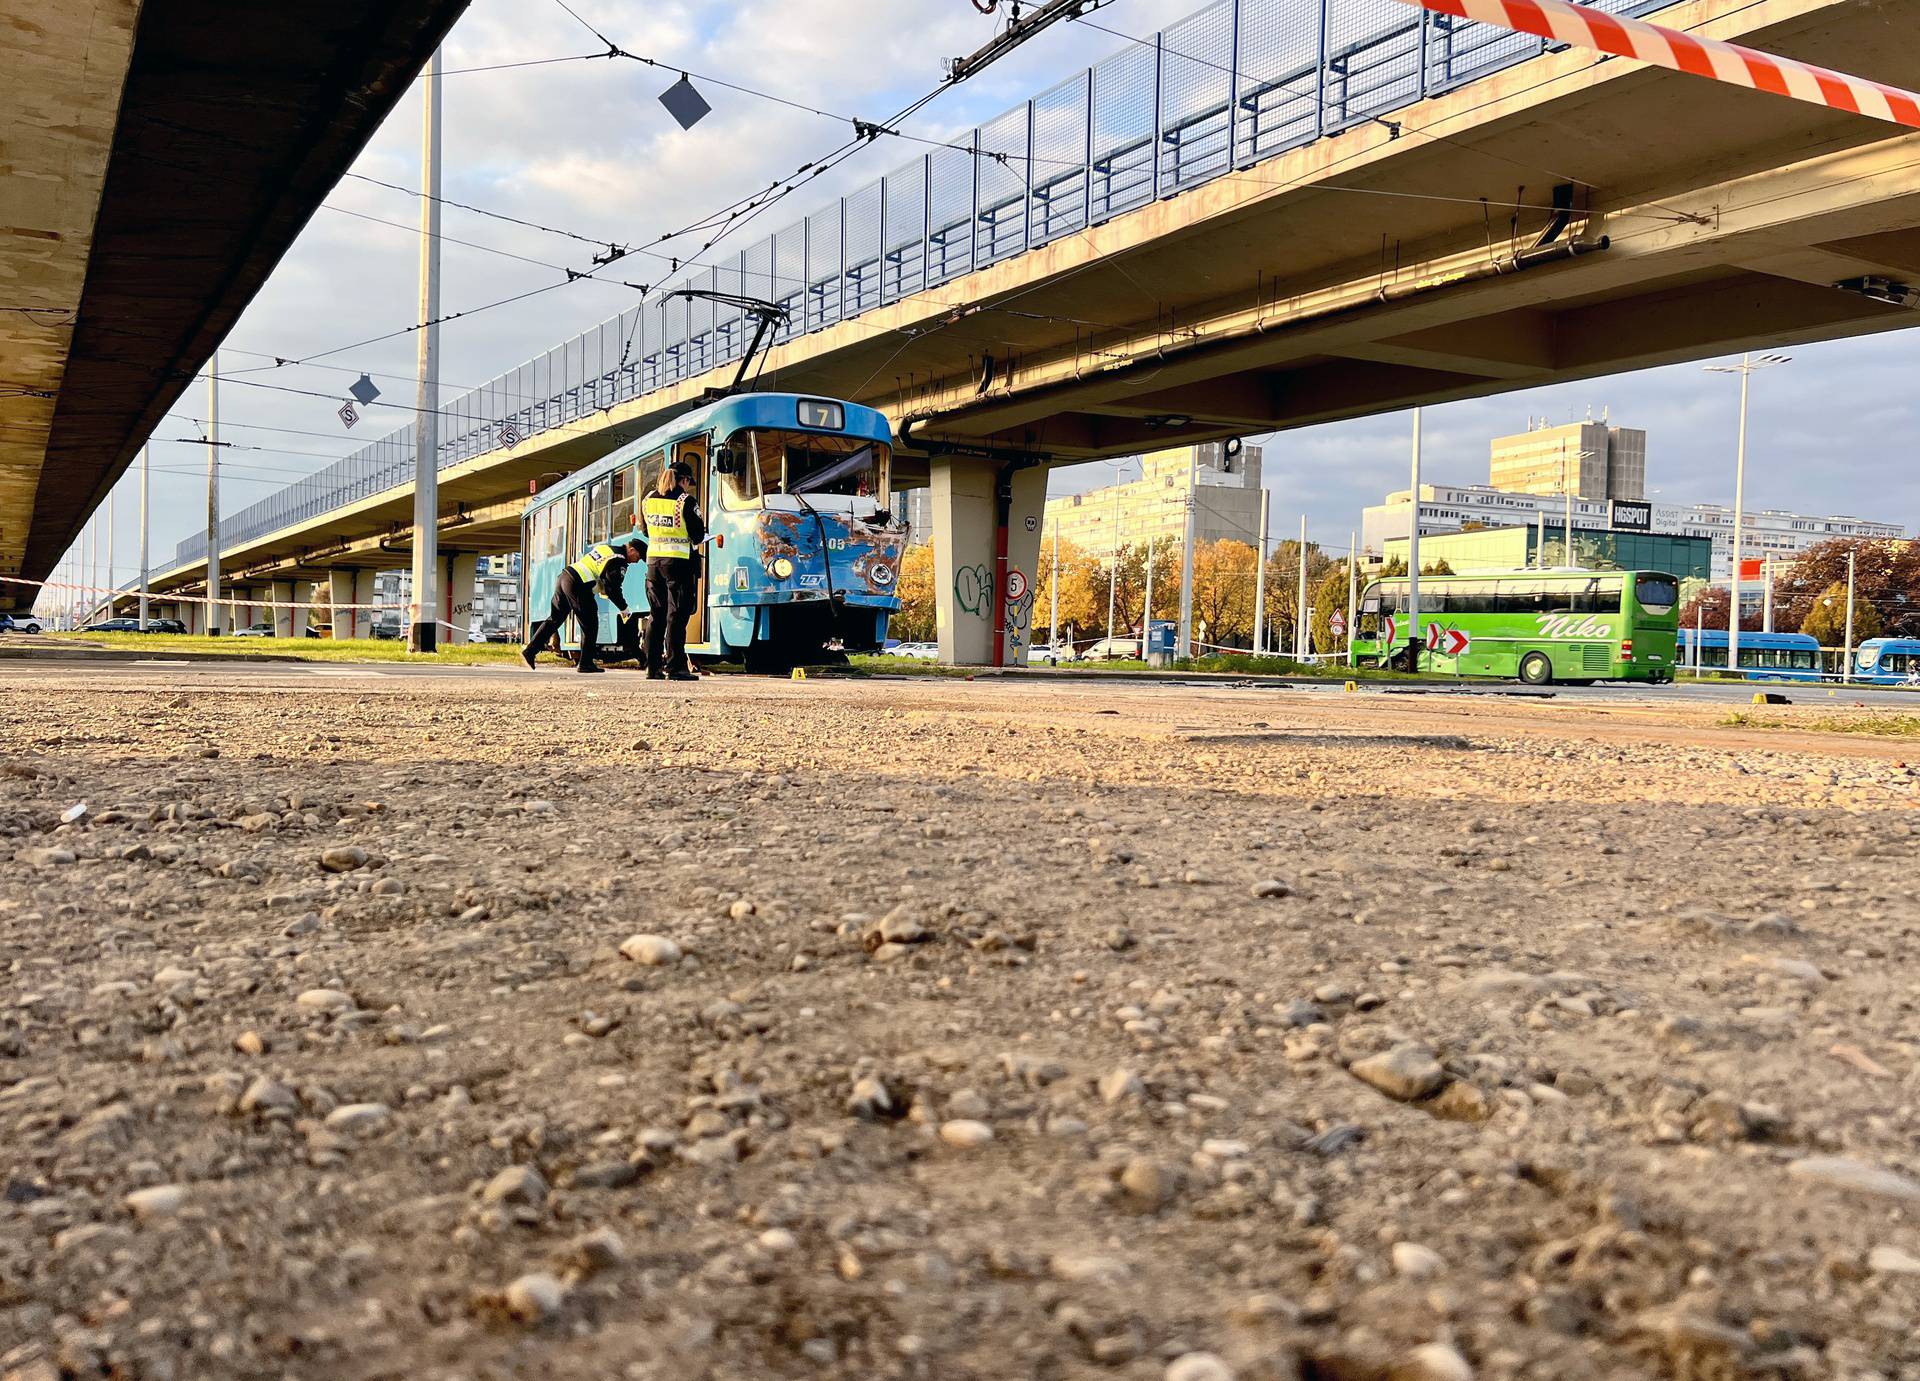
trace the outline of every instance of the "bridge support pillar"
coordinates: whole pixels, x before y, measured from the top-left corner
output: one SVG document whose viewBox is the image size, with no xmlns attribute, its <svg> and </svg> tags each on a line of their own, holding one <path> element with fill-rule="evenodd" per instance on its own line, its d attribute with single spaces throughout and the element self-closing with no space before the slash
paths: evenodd
<svg viewBox="0 0 1920 1381">
<path fill-rule="evenodd" d="M 1038 467 L 1018 468 L 970 459 L 936 457 L 931 461 L 936 577 L 936 624 L 941 661 L 949 664 L 1025 666 L 1031 639 L 1040 536 L 1047 484 L 1046 471 Z"/>
<path fill-rule="evenodd" d="M 336 639 L 363 639 L 372 637 L 373 612 L 371 608 L 353 608 L 349 605 L 372 605 L 375 593 L 374 572 L 363 568 L 332 569 L 329 574 L 329 595 L 332 608 L 332 636 Z"/>
<path fill-rule="evenodd" d="M 478 574 L 478 557 L 476 553 L 455 552 L 445 555 L 441 583 L 443 592 L 444 618 L 449 627 L 442 629 L 442 639 L 455 644 L 467 644 L 470 640 L 470 628 L 475 615 Z"/>
<path fill-rule="evenodd" d="M 226 597 L 226 606 L 224 610 L 223 627 L 226 632 L 234 633 L 249 627 L 255 620 L 252 589 L 246 587 L 228 586 L 224 593 Z"/>
<path fill-rule="evenodd" d="M 274 626 L 274 636 L 284 638 L 303 636 L 306 610 L 294 608 L 297 585 L 291 582 L 274 582 L 269 587 L 269 596 L 272 606 L 272 618 Z"/>
</svg>

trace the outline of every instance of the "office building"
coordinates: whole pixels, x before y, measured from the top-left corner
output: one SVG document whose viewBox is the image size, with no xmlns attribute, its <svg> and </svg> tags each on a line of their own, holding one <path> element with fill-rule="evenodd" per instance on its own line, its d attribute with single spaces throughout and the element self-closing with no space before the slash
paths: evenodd
<svg viewBox="0 0 1920 1381">
<path fill-rule="evenodd" d="M 1522 433 L 1492 440 L 1488 486 L 1496 491 L 1542 495 L 1570 494 L 1587 500 L 1641 500 L 1645 497 L 1646 433 L 1642 430 L 1611 426 L 1603 419 L 1551 426 L 1542 423 Z"/>
<path fill-rule="evenodd" d="M 1246 443 L 1230 454 L 1224 443 L 1207 443 L 1148 454 L 1140 458 L 1141 478 L 1047 501 L 1041 542 L 1075 546 L 1098 557 L 1121 546 L 1178 543 L 1184 535 L 1188 494 L 1194 495 L 1196 544 L 1203 545 L 1228 538 L 1253 545 L 1258 541 L 1262 490 L 1262 449 Z"/>
<path fill-rule="evenodd" d="M 908 525 L 908 545 L 925 545 L 931 543 L 933 535 L 933 491 L 929 485 L 895 491 L 891 499 L 891 511 L 895 519 Z"/>
<path fill-rule="evenodd" d="M 1419 528 L 1422 536 L 1519 525 L 1545 526 L 1549 539 L 1565 524 L 1566 502 L 1560 496 L 1513 492 L 1482 485 L 1422 484 Z M 1712 544 L 1712 580 L 1725 581 L 1731 572 L 1732 509 L 1718 504 L 1634 503 L 1625 499 L 1573 499 L 1575 538 L 1583 531 L 1629 530 L 1709 539 Z M 1903 538 L 1908 534 L 1900 525 L 1841 515 L 1814 516 L 1778 510 L 1757 510 L 1744 513 L 1743 555 L 1749 559 L 1786 558 L 1826 540 L 1837 538 Z M 1407 539 L 1412 504 L 1410 490 L 1387 494 L 1385 503 L 1365 508 L 1362 519 L 1362 550 L 1378 557 L 1390 541 Z"/>
</svg>

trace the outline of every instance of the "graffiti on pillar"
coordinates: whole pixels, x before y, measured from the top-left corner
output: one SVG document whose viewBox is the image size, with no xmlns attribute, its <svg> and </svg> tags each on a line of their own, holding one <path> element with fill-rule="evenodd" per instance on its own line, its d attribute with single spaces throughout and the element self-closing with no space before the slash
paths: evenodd
<svg viewBox="0 0 1920 1381">
<path fill-rule="evenodd" d="M 957 568 L 954 578 L 954 594 L 957 607 L 962 613 L 990 618 L 993 592 L 993 576 L 990 568 L 982 563 Z"/>
<path fill-rule="evenodd" d="M 1008 570 L 1006 578 L 1005 638 L 1008 654 L 1017 660 L 1023 657 L 1030 641 L 1031 618 L 1034 602 L 1034 594 L 1025 573 L 1017 568 Z"/>
<path fill-rule="evenodd" d="M 1009 653 L 1016 658 L 1023 655 L 1030 643 L 1031 633 L 1031 619 L 1034 602 L 1033 592 L 1029 589 L 1019 597 L 1009 599 L 1007 608 L 1006 637 Z"/>
</svg>

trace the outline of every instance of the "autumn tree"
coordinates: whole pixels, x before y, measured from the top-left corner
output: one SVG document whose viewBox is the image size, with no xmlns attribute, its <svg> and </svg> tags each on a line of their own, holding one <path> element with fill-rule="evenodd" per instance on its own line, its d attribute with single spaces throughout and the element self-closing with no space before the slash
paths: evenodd
<svg viewBox="0 0 1920 1381">
<path fill-rule="evenodd" d="M 1775 627 L 1802 627 L 1835 585 L 1845 588 L 1850 552 L 1854 558 L 1855 601 L 1873 608 L 1883 628 L 1902 634 L 1920 634 L 1920 544 L 1893 540 L 1837 538 L 1811 546 L 1782 570 L 1775 566 Z"/>
<path fill-rule="evenodd" d="M 1292 647 L 1298 600 L 1300 545 L 1296 539 L 1280 542 L 1267 562 L 1266 598 L 1266 626 L 1269 644 L 1289 652 Z M 1307 544 L 1307 585 L 1310 593 L 1331 568 L 1345 568 L 1330 557 L 1315 543 Z"/>
<path fill-rule="evenodd" d="M 1257 578 L 1257 556 L 1251 544 L 1229 539 L 1196 545 L 1193 567 L 1193 616 L 1196 639 L 1201 625 L 1205 624 L 1205 642 L 1218 646 L 1250 645 Z"/>
<path fill-rule="evenodd" d="M 1331 626 L 1332 616 L 1337 610 L 1344 621 L 1347 615 L 1349 587 L 1349 562 L 1338 562 L 1330 566 L 1311 589 L 1310 598 L 1313 650 L 1322 653 L 1344 650 L 1351 628 L 1342 636 L 1334 636 Z"/>
<path fill-rule="evenodd" d="M 931 641 L 936 637 L 934 553 L 931 545 L 909 546 L 902 555 L 896 583 L 896 591 L 901 601 L 901 609 L 892 616 L 889 625 L 889 635 L 902 641 L 915 642 Z"/>
<path fill-rule="evenodd" d="M 1840 647 L 1845 645 L 1847 637 L 1847 588 L 1843 579 L 1833 583 L 1811 602 L 1808 613 L 1800 625 L 1800 631 L 1815 638 L 1822 647 Z M 1859 594 L 1856 573 L 1856 588 L 1853 606 L 1852 639 L 1855 644 L 1880 635 L 1882 622 L 1878 611 Z"/>
<path fill-rule="evenodd" d="M 1730 593 L 1725 587 L 1709 586 L 1700 591 L 1680 607 L 1678 619 L 1680 628 L 1690 630 L 1696 627 L 1708 630 L 1727 631 Z M 1762 626 L 1762 613 L 1758 610 L 1742 615 L 1740 626 L 1743 631 L 1760 631 Z"/>
</svg>

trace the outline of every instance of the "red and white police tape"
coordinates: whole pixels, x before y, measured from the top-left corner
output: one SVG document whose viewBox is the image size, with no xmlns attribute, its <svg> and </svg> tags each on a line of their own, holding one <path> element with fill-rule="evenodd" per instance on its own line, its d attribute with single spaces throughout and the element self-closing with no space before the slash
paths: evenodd
<svg viewBox="0 0 1920 1381">
<path fill-rule="evenodd" d="M 1645 21 L 1618 16 L 1565 0 L 1400 0 L 1415 7 L 1539 36 L 1549 41 L 1588 48 L 1698 76 L 1920 129 L 1920 94 L 1726 42 L 1696 36 Z"/>
<path fill-rule="evenodd" d="M 224 595 L 216 602 L 203 595 L 194 596 L 151 591 L 148 598 L 151 604 L 190 604 L 204 607 L 212 603 L 231 610 L 243 607 L 252 610 L 313 610 L 400 611 L 405 621 L 410 621 L 417 607 L 413 604 L 349 603 L 333 603 Z M 20 577 L 0 576 L 0 585 L 17 585 L 74 596 L 95 596 L 130 602 L 138 599 L 138 588 L 119 587 L 114 588 L 62 581 L 35 581 Z M 443 619 L 435 619 L 440 626 L 452 629 L 459 627 Z"/>
</svg>

